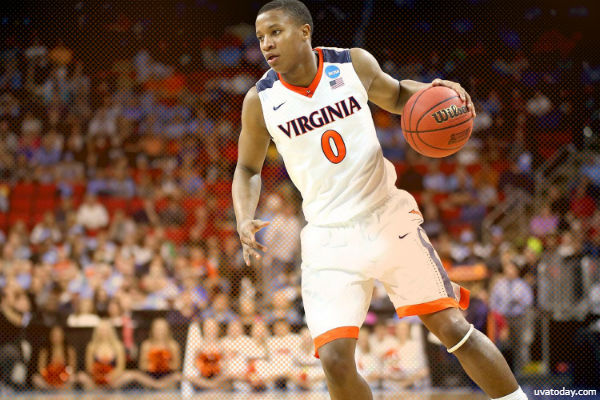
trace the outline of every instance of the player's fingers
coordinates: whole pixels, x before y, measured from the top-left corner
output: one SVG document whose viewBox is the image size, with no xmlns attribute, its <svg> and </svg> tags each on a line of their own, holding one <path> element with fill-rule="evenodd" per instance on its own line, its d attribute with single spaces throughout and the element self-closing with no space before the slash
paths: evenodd
<svg viewBox="0 0 600 400">
<path fill-rule="evenodd" d="M 260 250 L 264 252 L 267 251 L 267 247 L 264 245 L 260 243 L 255 240 L 252 244 L 253 244 L 252 248 Z"/>
<path fill-rule="evenodd" d="M 437 78 L 432 81 L 432 86 L 444 86 L 454 90 L 459 96 L 459 97 L 462 101 L 466 101 L 466 97 L 465 96 L 466 92 L 459 83 L 454 82 L 441 79 Z"/>
<path fill-rule="evenodd" d="M 243 257 L 246 265 L 249 266 L 250 266 L 250 255 L 246 247 L 247 246 L 244 246 L 243 253 Z"/>
<path fill-rule="evenodd" d="M 266 251 L 267 250 L 266 246 L 258 242 L 254 239 L 253 235 L 251 236 L 247 235 L 249 236 L 245 236 L 241 239 L 242 243 L 249 247 L 253 249 L 257 249 L 262 251 Z"/>
<path fill-rule="evenodd" d="M 467 107 L 469 108 L 473 116 L 474 119 L 476 115 L 474 104 L 470 96 L 467 92 L 465 92 L 466 96 Z"/>
<path fill-rule="evenodd" d="M 456 85 L 454 88 L 454 89 L 459 95 L 460 99 L 464 102 L 466 102 L 466 91 L 462 88 L 460 84 L 456 84 Z"/>
<path fill-rule="evenodd" d="M 259 259 L 261 258 L 261 255 L 255 250 L 248 246 L 244 246 L 243 255 L 247 266 L 250 266 L 252 257 Z"/>
<path fill-rule="evenodd" d="M 253 227 L 253 231 L 256 232 L 270 224 L 270 221 L 253 220 L 252 223 Z"/>
</svg>

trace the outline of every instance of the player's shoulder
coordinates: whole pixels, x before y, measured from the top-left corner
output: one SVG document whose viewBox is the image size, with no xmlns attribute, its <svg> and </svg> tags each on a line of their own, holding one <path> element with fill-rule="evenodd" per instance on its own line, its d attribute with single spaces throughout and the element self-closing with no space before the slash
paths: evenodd
<svg viewBox="0 0 600 400">
<path fill-rule="evenodd" d="M 380 71 L 380 68 L 378 62 L 372 54 L 366 50 L 361 48 L 351 48 L 349 51 L 352 60 L 352 64 L 358 76 L 362 79 L 369 81 Z"/>
<path fill-rule="evenodd" d="M 255 89 L 256 93 L 257 94 L 266 90 L 273 88 L 274 84 L 279 80 L 279 75 L 272 69 L 267 70 L 257 82 L 255 86 L 250 90 Z"/>
<path fill-rule="evenodd" d="M 256 107 L 260 107 L 261 102 L 260 104 L 259 92 L 257 86 L 258 85 L 253 85 L 247 92 L 244 98 L 242 110 L 247 109 L 253 109 Z"/>
<path fill-rule="evenodd" d="M 351 57 L 353 65 L 361 67 L 362 66 L 369 66 L 373 64 L 373 63 L 377 64 L 375 57 L 368 51 L 362 48 L 355 47 L 348 50 Z"/>
<path fill-rule="evenodd" d="M 261 102 L 256 85 L 250 88 L 247 92 L 244 98 L 242 108 L 242 120 L 247 126 L 254 127 L 265 127 L 265 126 Z M 250 131 L 255 132 L 254 128 Z"/>
<path fill-rule="evenodd" d="M 322 52 L 323 56 L 323 61 L 327 63 L 334 63 L 339 64 L 350 63 L 352 62 L 350 54 L 350 49 L 333 47 L 317 47 Z"/>
</svg>

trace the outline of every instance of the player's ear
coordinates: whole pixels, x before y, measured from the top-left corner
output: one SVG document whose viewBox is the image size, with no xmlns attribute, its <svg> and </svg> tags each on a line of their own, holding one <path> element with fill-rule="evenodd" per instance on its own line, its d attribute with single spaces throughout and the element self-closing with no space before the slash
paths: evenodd
<svg viewBox="0 0 600 400">
<path fill-rule="evenodd" d="M 304 40 L 308 40 L 310 41 L 312 33 L 311 28 L 309 24 L 304 24 L 301 31 L 302 33 L 302 37 Z"/>
</svg>

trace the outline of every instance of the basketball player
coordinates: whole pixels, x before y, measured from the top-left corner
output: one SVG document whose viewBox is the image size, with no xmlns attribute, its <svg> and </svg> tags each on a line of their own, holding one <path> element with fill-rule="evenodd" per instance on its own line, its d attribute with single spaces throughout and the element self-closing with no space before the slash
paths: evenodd
<svg viewBox="0 0 600 400">
<path fill-rule="evenodd" d="M 413 197 L 405 191 L 395 188 L 396 175 L 392 164 L 383 158 L 369 108 L 368 100 L 391 113 L 401 114 L 405 103 L 414 92 L 431 85 L 448 86 L 456 91 L 475 115 L 470 97 L 459 84 L 437 79 L 429 84 L 405 80 L 399 82 L 383 72 L 372 55 L 361 49 L 311 48 L 312 16 L 304 4 L 296 0 L 274 0 L 260 8 L 256 21 L 256 33 L 263 54 L 271 68 L 246 95 L 243 106 L 238 162 L 233 181 L 233 197 L 238 229 L 246 263 L 267 249 L 255 240 L 254 234 L 269 223 L 254 218 L 261 188 L 260 175 L 270 140 L 274 142 L 285 163 L 287 171 L 303 197 L 303 210 L 308 223 L 301 233 L 302 261 L 302 292 L 307 322 L 326 375 L 331 398 L 335 400 L 354 400 L 373 399 L 369 386 L 357 372 L 354 354 L 359 328 L 365 319 L 375 278 L 383 283 L 400 317 L 417 314 L 427 326 L 460 361 L 469 376 L 493 399 L 513 400 L 526 398 L 501 354 L 491 341 L 466 321 L 459 309 L 468 306 L 468 291 L 453 285 L 448 278 L 421 225 L 423 218 Z"/>
</svg>

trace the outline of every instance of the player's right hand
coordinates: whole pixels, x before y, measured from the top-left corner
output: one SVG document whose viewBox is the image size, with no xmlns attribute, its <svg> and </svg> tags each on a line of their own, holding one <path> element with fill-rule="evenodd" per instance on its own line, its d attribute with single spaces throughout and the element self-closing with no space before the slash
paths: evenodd
<svg viewBox="0 0 600 400">
<path fill-rule="evenodd" d="M 239 234 L 243 249 L 243 254 L 244 260 L 247 266 L 250 266 L 251 255 L 260 260 L 261 256 L 258 250 L 265 252 L 267 247 L 256 241 L 255 237 L 255 233 L 261 229 L 269 225 L 269 221 L 262 221 L 257 219 L 255 220 L 248 220 L 242 223 L 238 228 L 238 234 Z"/>
</svg>

